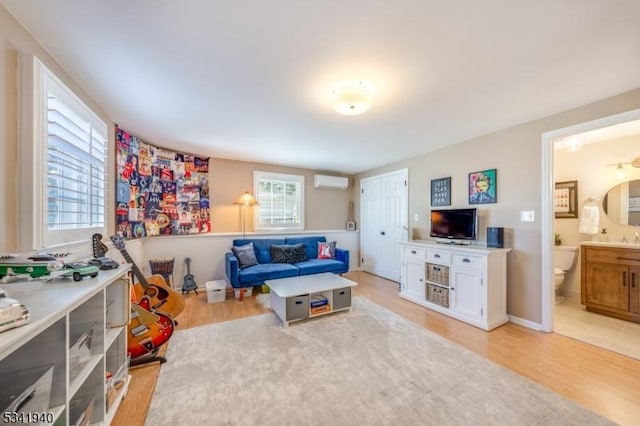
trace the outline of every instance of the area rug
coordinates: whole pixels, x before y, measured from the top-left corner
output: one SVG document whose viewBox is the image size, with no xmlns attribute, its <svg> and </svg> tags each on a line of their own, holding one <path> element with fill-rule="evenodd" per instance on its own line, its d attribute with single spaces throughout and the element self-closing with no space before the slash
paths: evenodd
<svg viewBox="0 0 640 426">
<path fill-rule="evenodd" d="M 611 422 L 550 391 L 410 322 L 362 297 L 355 297 L 351 311 L 332 314 L 293 324 L 286 329 L 273 313 L 178 331 L 172 337 L 166 355 L 168 362 L 163 364 L 146 421 L 147 425 L 486 425 L 605 425 Z"/>
</svg>

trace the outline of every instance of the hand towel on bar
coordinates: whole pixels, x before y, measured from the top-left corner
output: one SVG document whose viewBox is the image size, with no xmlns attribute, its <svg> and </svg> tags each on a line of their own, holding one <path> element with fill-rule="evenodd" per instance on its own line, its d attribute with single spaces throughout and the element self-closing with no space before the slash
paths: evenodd
<svg viewBox="0 0 640 426">
<path fill-rule="evenodd" d="M 589 234 L 593 235 L 598 234 L 599 228 L 599 209 L 597 205 L 585 205 L 582 209 L 581 216 L 579 224 L 579 233 Z"/>
</svg>

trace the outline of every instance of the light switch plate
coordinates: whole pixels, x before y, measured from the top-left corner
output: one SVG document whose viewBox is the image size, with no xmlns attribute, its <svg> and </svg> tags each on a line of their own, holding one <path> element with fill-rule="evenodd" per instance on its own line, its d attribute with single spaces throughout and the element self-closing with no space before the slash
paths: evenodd
<svg viewBox="0 0 640 426">
<path fill-rule="evenodd" d="M 534 222 L 534 220 L 535 214 L 534 216 L 534 211 L 521 211 L 521 222 Z"/>
</svg>

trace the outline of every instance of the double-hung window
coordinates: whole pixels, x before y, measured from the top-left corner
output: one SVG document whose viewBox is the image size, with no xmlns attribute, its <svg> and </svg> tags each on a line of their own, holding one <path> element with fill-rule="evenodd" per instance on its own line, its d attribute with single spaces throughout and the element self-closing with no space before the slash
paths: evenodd
<svg viewBox="0 0 640 426">
<path fill-rule="evenodd" d="M 300 230 L 304 229 L 304 191 L 305 181 L 304 176 L 269 172 L 254 171 L 254 190 L 259 204 L 255 209 L 255 230 L 278 230 L 287 229 Z"/>
<path fill-rule="evenodd" d="M 21 199 L 21 207 L 26 208 L 30 200 L 32 213 L 21 221 L 21 249 L 34 249 L 89 239 L 94 232 L 103 232 L 106 228 L 106 172 L 108 141 L 107 125 L 63 83 L 35 57 L 26 55 L 21 60 L 21 138 L 20 167 L 27 167 L 20 175 L 32 177 L 29 189 L 25 180 L 20 184 L 27 197 Z"/>
</svg>

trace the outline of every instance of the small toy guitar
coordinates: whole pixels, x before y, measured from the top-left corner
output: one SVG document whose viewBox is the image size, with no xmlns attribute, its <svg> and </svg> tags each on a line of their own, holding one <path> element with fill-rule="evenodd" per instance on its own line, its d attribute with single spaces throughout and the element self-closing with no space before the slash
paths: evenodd
<svg viewBox="0 0 640 426">
<path fill-rule="evenodd" d="M 185 260 L 187 267 L 187 273 L 184 277 L 182 289 L 182 293 L 188 292 L 187 294 L 192 290 L 197 294 L 197 289 L 198 287 L 194 279 L 194 277 L 190 272 L 190 262 L 191 260 L 188 256 Z"/>
</svg>

